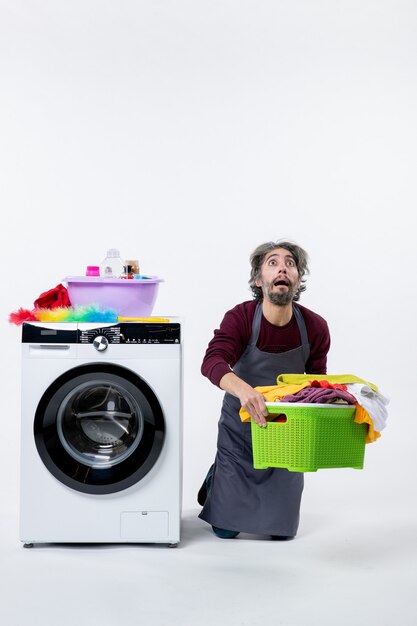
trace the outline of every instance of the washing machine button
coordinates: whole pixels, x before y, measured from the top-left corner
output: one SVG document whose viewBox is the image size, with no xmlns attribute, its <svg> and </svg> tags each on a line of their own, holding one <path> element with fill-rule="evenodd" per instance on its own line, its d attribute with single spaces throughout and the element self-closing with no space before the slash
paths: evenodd
<svg viewBox="0 0 417 626">
<path fill-rule="evenodd" d="M 98 336 L 94 338 L 93 342 L 93 346 L 99 351 L 103 351 L 107 349 L 109 343 L 107 338 L 103 336 Z"/>
</svg>

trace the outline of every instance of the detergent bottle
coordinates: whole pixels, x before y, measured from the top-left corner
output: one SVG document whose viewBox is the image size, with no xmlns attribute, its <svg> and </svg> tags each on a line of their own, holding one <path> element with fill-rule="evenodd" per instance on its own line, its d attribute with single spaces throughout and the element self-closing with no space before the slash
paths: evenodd
<svg viewBox="0 0 417 626">
<path fill-rule="evenodd" d="M 100 276 L 104 278 L 121 278 L 125 277 L 125 271 L 124 264 L 120 256 L 119 250 L 115 249 L 109 249 L 105 258 L 102 262 L 100 266 Z"/>
</svg>

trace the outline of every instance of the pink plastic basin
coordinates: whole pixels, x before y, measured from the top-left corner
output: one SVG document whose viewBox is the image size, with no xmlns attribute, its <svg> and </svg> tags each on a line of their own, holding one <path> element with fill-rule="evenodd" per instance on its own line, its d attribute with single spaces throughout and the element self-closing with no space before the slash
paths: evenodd
<svg viewBox="0 0 417 626">
<path fill-rule="evenodd" d="M 80 276 L 66 277 L 68 295 L 72 306 L 85 305 L 98 305 L 102 307 L 114 309 L 119 316 L 130 317 L 149 317 L 152 313 L 158 292 L 159 284 L 164 280 L 155 276 L 145 279 L 125 279 L 107 278 Z"/>
</svg>

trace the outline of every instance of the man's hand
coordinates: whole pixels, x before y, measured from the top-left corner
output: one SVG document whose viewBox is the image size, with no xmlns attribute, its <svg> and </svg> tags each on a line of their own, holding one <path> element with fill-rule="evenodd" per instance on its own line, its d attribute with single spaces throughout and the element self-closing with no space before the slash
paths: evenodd
<svg viewBox="0 0 417 626">
<path fill-rule="evenodd" d="M 248 412 L 251 417 L 251 419 L 261 426 L 266 426 L 266 417 L 268 413 L 265 403 L 265 397 L 237 376 L 232 372 L 231 372 L 224 375 L 220 381 L 220 387 L 225 391 L 233 395 L 239 399 L 242 407 Z"/>
</svg>

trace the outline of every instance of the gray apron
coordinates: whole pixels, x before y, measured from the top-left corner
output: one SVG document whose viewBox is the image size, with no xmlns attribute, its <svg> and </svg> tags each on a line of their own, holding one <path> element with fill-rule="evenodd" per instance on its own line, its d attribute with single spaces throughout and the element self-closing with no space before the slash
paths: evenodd
<svg viewBox="0 0 417 626">
<path fill-rule="evenodd" d="M 304 482 L 304 474 L 280 468 L 254 469 L 253 464 L 251 434 L 251 424 L 241 422 L 239 412 L 241 407 L 239 399 L 225 392 L 219 424 L 217 451 L 212 482 L 206 501 L 199 517 L 212 525 L 222 529 L 257 534 L 295 536 L 298 528 L 300 505 Z M 253 387 L 275 385 L 278 374 L 289 373 L 304 373 L 310 351 L 305 323 L 297 306 L 293 304 L 293 312 L 301 335 L 301 346 L 282 353 L 270 353 L 259 350 L 256 345 L 259 335 L 262 316 L 262 302 L 256 306 L 249 345 L 233 368 L 234 373 Z"/>
</svg>

